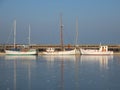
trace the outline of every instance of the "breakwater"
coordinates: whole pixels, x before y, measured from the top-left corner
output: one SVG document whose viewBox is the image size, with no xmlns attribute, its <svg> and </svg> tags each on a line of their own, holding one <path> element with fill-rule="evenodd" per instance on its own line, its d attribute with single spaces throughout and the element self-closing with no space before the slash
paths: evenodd
<svg viewBox="0 0 120 90">
<path fill-rule="evenodd" d="M 46 45 L 40 44 L 33 44 L 35 45 L 30 45 L 30 48 L 32 48 L 36 49 L 40 52 L 46 50 L 46 48 L 50 48 L 48 47 L 54 48 L 60 50 L 61 49 L 61 45 L 49 44 L 44 44 Z M 94 44 L 86 44 L 82 45 L 84 44 L 76 45 L 66 44 L 68 45 L 64 45 L 62 46 L 66 49 L 72 49 L 76 47 L 78 48 L 91 49 L 98 49 L 100 45 Z M 106 45 L 108 46 L 108 50 L 113 51 L 115 52 L 113 53 L 119 53 L 120 51 L 120 45 Z M 4 45 L 1 44 L 0 47 L 0 52 L 4 52 L 5 47 L 7 49 L 9 49 L 14 47 L 14 46 L 10 44 Z M 27 45 L 17 44 L 16 43 L 16 48 L 24 47 Z"/>
</svg>

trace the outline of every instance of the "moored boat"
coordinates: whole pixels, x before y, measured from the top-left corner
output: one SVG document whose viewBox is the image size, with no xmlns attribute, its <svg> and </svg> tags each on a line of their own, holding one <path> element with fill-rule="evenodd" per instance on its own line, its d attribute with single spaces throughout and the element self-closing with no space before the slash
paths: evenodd
<svg viewBox="0 0 120 90">
<path fill-rule="evenodd" d="M 12 49 L 7 49 L 9 50 L 5 49 L 5 54 L 8 55 L 36 55 L 37 54 L 37 50 L 36 49 L 32 49 L 29 47 L 30 43 L 30 24 L 29 27 L 29 44 L 27 48 L 26 47 L 18 48 L 17 49 L 16 42 L 16 19 L 14 22 L 14 48 Z"/>
<path fill-rule="evenodd" d="M 8 55 L 36 55 L 37 53 L 38 52 L 34 49 L 23 50 L 17 49 L 12 49 L 8 50 L 5 50 L 5 53 Z"/>
<path fill-rule="evenodd" d="M 63 45 L 63 32 L 62 34 L 63 30 L 62 17 L 61 15 L 61 19 L 60 30 L 60 36 L 61 46 L 61 50 L 60 51 L 56 50 L 54 49 L 56 48 L 47 48 L 46 51 L 41 52 L 40 54 L 47 55 L 73 55 L 80 54 L 80 51 L 78 47 L 73 48 L 75 49 L 66 50 Z M 77 45 L 78 32 L 78 30 L 76 30 L 77 32 L 76 39 L 76 43 Z"/>
<path fill-rule="evenodd" d="M 108 51 L 108 46 L 100 46 L 99 50 L 95 49 L 96 50 L 92 49 L 80 49 L 81 54 L 84 55 L 108 55 L 113 54 L 113 51 Z"/>
<path fill-rule="evenodd" d="M 72 50 L 66 50 L 58 51 L 53 48 L 48 48 L 46 51 L 42 52 L 41 53 L 41 54 L 46 55 L 71 55 L 80 54 L 80 53 L 79 49 L 76 49 L 76 48 Z"/>
</svg>

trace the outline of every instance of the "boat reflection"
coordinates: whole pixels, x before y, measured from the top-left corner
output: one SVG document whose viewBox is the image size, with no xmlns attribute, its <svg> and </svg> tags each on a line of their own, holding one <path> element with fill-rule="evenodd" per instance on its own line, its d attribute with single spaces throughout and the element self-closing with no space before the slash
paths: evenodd
<svg viewBox="0 0 120 90">
<path fill-rule="evenodd" d="M 47 61 L 47 64 L 49 68 L 52 67 L 52 68 L 56 67 L 56 64 L 59 64 L 60 65 L 58 69 L 58 70 L 60 73 L 60 83 L 59 84 L 60 90 L 64 90 L 65 79 L 64 79 L 66 75 L 65 72 L 66 69 L 69 69 L 69 66 L 70 63 L 73 64 L 73 67 L 75 71 L 75 77 L 73 77 L 73 81 L 75 78 L 75 82 L 79 82 L 78 81 L 79 76 L 78 78 L 79 67 L 81 67 L 79 65 L 80 61 L 79 63 L 80 59 L 80 55 L 43 55 L 42 58 Z M 57 62 L 59 63 L 56 63 Z M 69 61 L 69 64 L 68 63 Z"/>
<path fill-rule="evenodd" d="M 5 58 L 5 60 L 36 60 L 36 57 L 38 56 L 34 55 L 24 56 L 12 56 L 6 55 Z"/>
<path fill-rule="evenodd" d="M 24 78 L 24 76 L 28 77 L 25 79 L 27 79 L 27 83 L 28 83 L 26 87 L 28 88 L 28 90 L 32 89 L 31 88 L 31 76 L 32 72 L 31 74 L 31 68 L 35 67 L 36 63 L 35 59 L 36 61 L 36 56 L 35 55 L 25 56 L 12 56 L 6 55 L 5 57 L 6 63 L 5 61 L 6 65 L 11 62 L 11 67 L 13 68 L 11 72 L 14 72 L 10 75 L 13 75 L 13 83 L 12 81 L 13 85 L 13 89 L 11 90 L 17 90 L 17 87 L 18 83 L 16 82 L 21 82 L 18 77 L 18 75 L 22 78 Z M 20 70 L 24 72 L 24 73 L 25 74 L 21 74 L 17 71 L 21 71 Z M 26 72 L 23 71 L 25 70 Z"/>
<path fill-rule="evenodd" d="M 100 68 L 106 68 L 107 70 L 108 66 L 108 62 L 109 60 L 113 60 L 113 55 L 104 55 L 96 56 L 86 55 L 82 55 L 81 58 L 81 63 L 87 62 L 86 63 L 88 62 L 91 63 L 89 62 L 93 63 L 94 62 L 98 62 L 100 66 Z"/>
<path fill-rule="evenodd" d="M 63 60 L 70 60 L 75 61 L 76 59 L 77 58 L 81 56 L 79 55 L 44 55 L 41 57 L 48 61 Z"/>
</svg>

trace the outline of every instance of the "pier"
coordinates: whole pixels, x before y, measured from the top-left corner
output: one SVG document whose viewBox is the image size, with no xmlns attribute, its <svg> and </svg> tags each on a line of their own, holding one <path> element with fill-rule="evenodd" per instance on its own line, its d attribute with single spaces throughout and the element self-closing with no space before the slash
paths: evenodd
<svg viewBox="0 0 120 90">
<path fill-rule="evenodd" d="M 33 44 L 35 45 L 30 45 L 30 48 L 33 48 L 38 50 L 38 52 L 44 51 L 48 48 L 50 47 L 53 48 L 60 50 L 61 49 L 61 45 L 49 44 L 44 44 L 46 45 L 40 44 Z M 78 48 L 91 49 L 98 49 L 99 47 L 99 45 L 97 44 L 88 44 L 90 45 L 86 44 L 82 45 L 83 44 L 78 45 L 74 45 L 68 44 L 67 45 L 63 45 L 64 48 L 67 49 L 72 49 L 76 47 Z M 108 46 L 108 50 L 113 51 L 115 52 L 113 53 L 117 53 L 115 54 L 120 53 L 120 45 L 106 45 Z M 15 46 L 11 44 L 3 45 L 1 43 L 0 48 L 0 52 L 4 52 L 5 47 L 7 49 L 13 48 Z M 19 48 L 24 46 L 26 45 L 20 44 L 16 44 L 16 47 Z"/>
</svg>

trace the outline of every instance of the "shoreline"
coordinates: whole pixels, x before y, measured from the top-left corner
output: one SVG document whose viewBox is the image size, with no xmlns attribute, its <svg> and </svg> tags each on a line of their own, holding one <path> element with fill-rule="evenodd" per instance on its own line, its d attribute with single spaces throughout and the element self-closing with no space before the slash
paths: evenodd
<svg viewBox="0 0 120 90">
<path fill-rule="evenodd" d="M 116 52 L 114 53 L 112 54 L 114 55 L 120 55 L 120 52 Z M 0 56 L 5 55 L 5 53 L 4 52 L 0 52 Z M 38 55 L 41 55 L 39 51 Z M 81 54 L 80 53 L 80 55 L 81 55 Z"/>
</svg>

